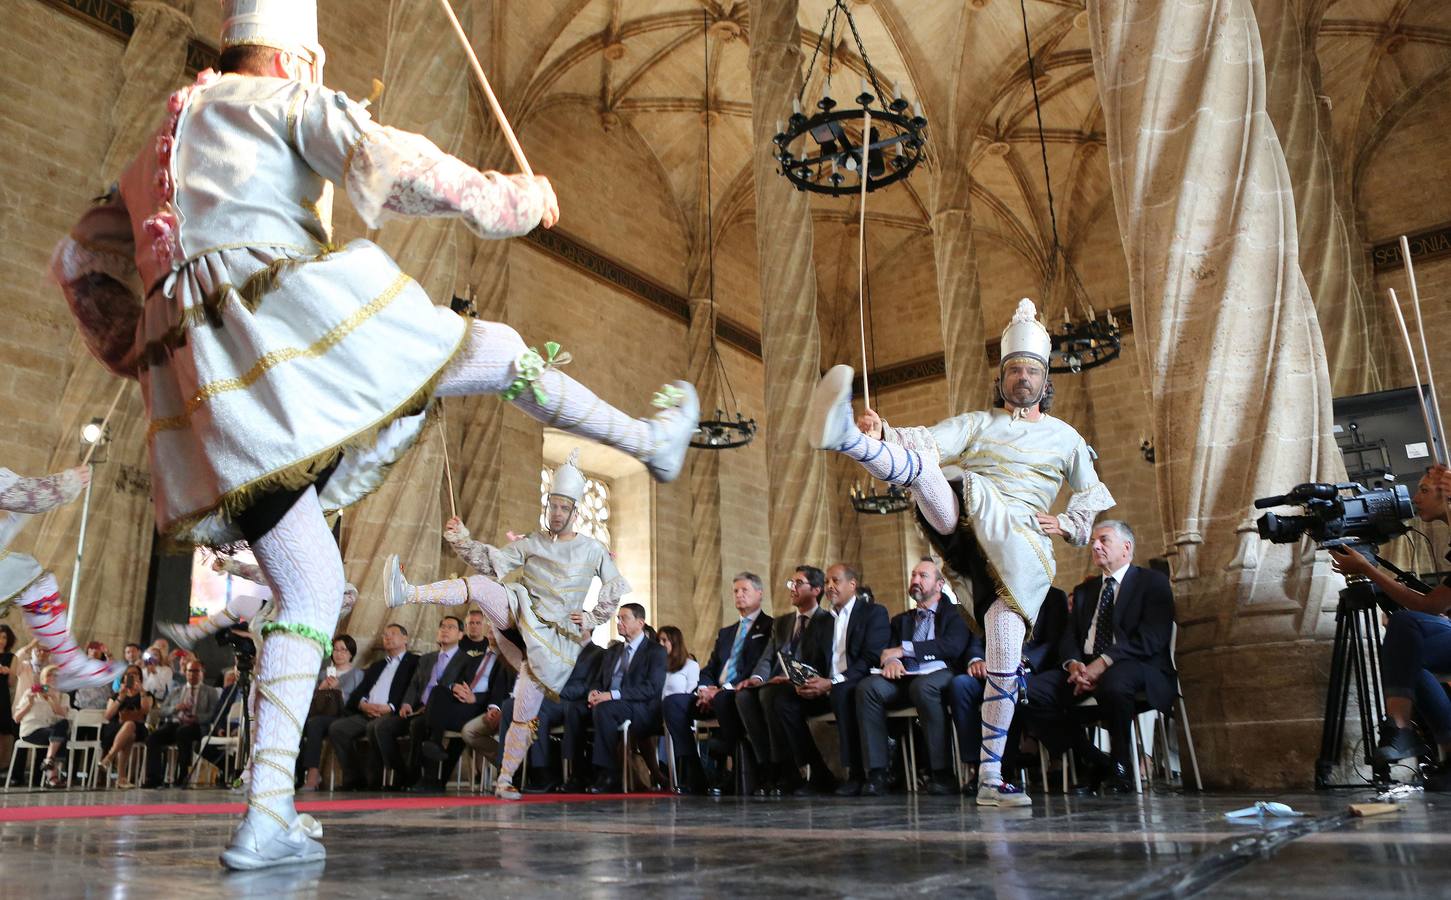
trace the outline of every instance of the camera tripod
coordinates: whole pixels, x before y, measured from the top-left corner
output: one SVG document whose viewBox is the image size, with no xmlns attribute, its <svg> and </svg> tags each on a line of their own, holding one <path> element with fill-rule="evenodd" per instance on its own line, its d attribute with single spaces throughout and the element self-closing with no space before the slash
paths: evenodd
<svg viewBox="0 0 1451 900">
<path fill-rule="evenodd" d="M 238 749 L 237 758 L 240 762 L 239 771 L 244 771 L 251 757 L 252 719 L 250 699 L 256 652 L 246 652 L 234 644 L 237 678 L 229 699 L 224 695 L 224 702 L 218 705 L 218 717 L 210 725 L 200 744 L 189 769 L 181 784 L 190 786 L 198 764 L 203 760 L 205 751 L 211 743 L 217 726 L 223 725 L 233 703 L 240 699 L 242 714 L 242 726 L 238 739 Z M 225 768 L 218 766 L 219 770 L 225 775 Z"/>
<path fill-rule="evenodd" d="M 1376 761 L 1377 729 L 1386 716 L 1379 667 L 1380 634 L 1377 612 L 1383 602 L 1388 613 L 1395 607 L 1374 584 L 1364 577 L 1355 576 L 1347 579 L 1347 587 L 1340 592 L 1320 754 L 1316 764 L 1315 782 L 1316 788 L 1365 787 L 1361 784 L 1336 784 L 1331 781 L 1332 771 L 1340 762 L 1350 690 L 1354 687 L 1361 734 L 1363 761 L 1371 770 L 1374 785 L 1382 786 L 1390 783 L 1390 765 Z M 1369 554 L 1378 565 L 1394 575 L 1397 581 L 1423 593 L 1430 591 L 1428 586 L 1370 550 Z"/>
</svg>

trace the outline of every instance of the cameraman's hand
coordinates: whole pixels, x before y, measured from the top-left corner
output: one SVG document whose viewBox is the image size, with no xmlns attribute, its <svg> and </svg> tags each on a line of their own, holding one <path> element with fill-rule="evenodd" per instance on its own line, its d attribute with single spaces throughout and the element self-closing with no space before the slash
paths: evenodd
<svg viewBox="0 0 1451 900">
<path fill-rule="evenodd" d="M 1366 576 L 1376 568 L 1372 562 L 1358 552 L 1344 547 L 1336 547 L 1330 549 L 1332 569 L 1343 576 L 1350 576 L 1357 575 Z"/>
</svg>

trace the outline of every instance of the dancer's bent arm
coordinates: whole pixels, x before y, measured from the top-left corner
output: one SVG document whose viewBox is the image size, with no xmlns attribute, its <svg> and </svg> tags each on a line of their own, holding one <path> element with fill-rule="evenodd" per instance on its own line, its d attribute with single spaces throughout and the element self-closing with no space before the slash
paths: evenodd
<svg viewBox="0 0 1451 900">
<path fill-rule="evenodd" d="M 0 510 L 26 514 L 41 513 L 70 502 L 78 497 L 90 480 L 90 468 L 82 466 L 41 477 L 24 477 L 5 469 L 0 469 Z"/>
</svg>

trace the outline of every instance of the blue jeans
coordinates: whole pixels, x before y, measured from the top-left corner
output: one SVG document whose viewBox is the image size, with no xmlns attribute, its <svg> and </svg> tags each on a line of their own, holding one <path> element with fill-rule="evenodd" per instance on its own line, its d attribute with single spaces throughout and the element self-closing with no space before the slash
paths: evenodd
<svg viewBox="0 0 1451 900">
<path fill-rule="evenodd" d="M 1381 671 L 1386 697 L 1410 698 L 1438 744 L 1451 745 L 1451 699 L 1433 673 L 1451 673 L 1451 619 L 1442 616 L 1401 609 L 1390 617 L 1382 647 Z"/>
</svg>

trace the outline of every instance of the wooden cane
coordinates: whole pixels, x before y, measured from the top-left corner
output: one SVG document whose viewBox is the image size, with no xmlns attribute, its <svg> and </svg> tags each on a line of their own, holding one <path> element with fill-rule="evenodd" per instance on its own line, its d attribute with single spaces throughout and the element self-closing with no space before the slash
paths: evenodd
<svg viewBox="0 0 1451 900">
<path fill-rule="evenodd" d="M 461 45 L 467 56 L 474 74 L 481 88 L 523 174 L 532 178 L 534 173 L 500 104 L 495 95 L 465 32 L 448 0 L 439 0 L 439 4 L 447 16 Z"/>
<path fill-rule="evenodd" d="M 440 400 L 439 409 L 439 427 L 443 449 L 444 464 L 449 496 L 451 518 L 457 515 L 456 511 L 455 490 L 451 469 L 443 405 Z"/>
</svg>

